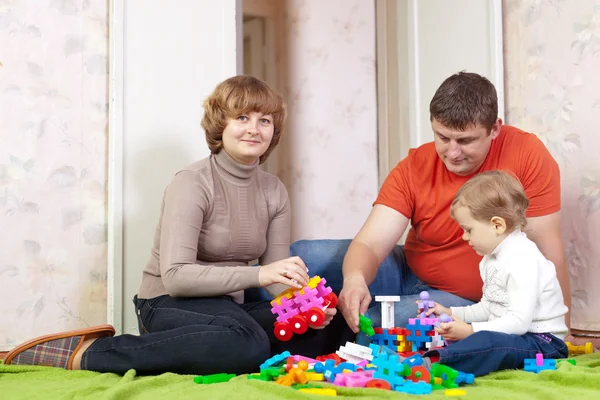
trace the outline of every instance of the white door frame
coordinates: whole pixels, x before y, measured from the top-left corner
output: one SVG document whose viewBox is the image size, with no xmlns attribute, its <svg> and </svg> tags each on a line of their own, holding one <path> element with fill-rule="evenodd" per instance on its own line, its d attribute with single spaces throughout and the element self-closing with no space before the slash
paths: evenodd
<svg viewBox="0 0 600 400">
<path fill-rule="evenodd" d="M 127 67 L 140 61 L 132 57 L 132 49 L 126 49 L 125 45 L 134 45 L 126 43 L 127 11 L 132 5 L 157 8 L 164 7 L 160 1 L 146 6 L 139 0 L 135 3 L 124 0 L 109 0 L 109 96 L 108 151 L 108 174 L 107 191 L 108 195 L 107 216 L 108 233 L 107 242 L 107 323 L 112 324 L 118 333 L 133 333 L 125 325 L 127 319 L 123 300 L 126 287 L 124 280 L 125 270 L 124 260 L 129 251 L 128 244 L 124 242 L 125 235 L 124 226 L 127 216 L 124 208 L 126 189 L 124 185 L 127 172 L 124 168 L 127 158 L 124 135 L 136 133 L 125 131 L 126 123 L 131 123 L 133 118 L 128 114 L 125 93 L 126 83 L 124 79 Z M 198 96 L 206 96 L 218 81 L 240 73 L 242 64 L 242 0 L 231 0 L 215 2 L 206 0 L 197 6 L 194 12 L 201 12 L 205 8 L 221 8 L 217 11 L 222 16 L 219 42 L 214 42 L 213 48 L 222 49 L 221 57 L 216 59 L 210 67 L 208 75 L 194 72 L 190 79 L 194 84 L 190 87 L 198 91 Z M 185 55 L 193 54 L 196 61 L 201 42 L 194 42 L 195 47 L 184 45 L 178 52 Z M 192 34 L 198 41 L 205 40 L 203 35 L 199 36 L 197 30 L 203 28 L 196 26 Z M 165 63 L 160 63 L 158 73 L 165 73 Z M 214 34 L 214 28 L 206 27 L 206 35 Z M 137 93 L 128 93 L 134 99 Z M 191 92 L 186 92 L 187 100 Z M 188 12 L 184 7 L 181 12 Z M 175 23 L 172 18 L 168 23 Z M 140 35 L 135 35 L 139 41 Z M 171 133 L 164 133 L 170 137 Z M 131 57 L 126 60 L 127 54 Z"/>
<path fill-rule="evenodd" d="M 107 187 L 108 195 L 107 219 L 108 227 L 107 250 L 108 254 L 107 277 L 107 323 L 113 325 L 118 334 L 123 332 L 123 320 L 122 316 L 123 304 L 123 159 L 124 93 L 123 87 L 124 64 L 124 0 L 111 0 L 109 8 L 109 112 L 108 139 L 108 183 Z"/>
</svg>

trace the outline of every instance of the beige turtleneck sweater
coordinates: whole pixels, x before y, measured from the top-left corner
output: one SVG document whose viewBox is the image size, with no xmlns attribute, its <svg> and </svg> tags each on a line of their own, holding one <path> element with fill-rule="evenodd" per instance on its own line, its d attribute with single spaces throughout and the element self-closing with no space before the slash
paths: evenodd
<svg viewBox="0 0 600 400">
<path fill-rule="evenodd" d="M 151 257 L 144 271 L 138 298 L 148 299 L 167 294 L 174 297 L 207 297 L 228 294 L 238 303 L 243 303 L 243 289 L 258 287 L 258 267 L 248 266 L 251 261 L 258 259 L 261 266 L 289 257 L 290 233 L 290 209 L 287 191 L 277 177 L 258 168 L 258 161 L 252 166 L 237 163 L 224 150 L 179 171 L 165 190 L 159 222 L 156 230 Z"/>
</svg>

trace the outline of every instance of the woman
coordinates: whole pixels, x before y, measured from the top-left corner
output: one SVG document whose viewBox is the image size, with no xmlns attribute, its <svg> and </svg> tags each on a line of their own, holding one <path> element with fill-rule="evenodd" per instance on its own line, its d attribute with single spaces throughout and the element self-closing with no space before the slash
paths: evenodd
<svg viewBox="0 0 600 400">
<path fill-rule="evenodd" d="M 202 121 L 211 155 L 179 171 L 166 189 L 150 259 L 144 271 L 139 294 L 134 300 L 141 336 L 128 335 L 114 336 L 114 327 L 107 325 L 40 337 L 19 346 L 7 355 L 5 364 L 50 365 L 63 368 L 122 373 L 134 368 L 139 374 L 156 374 L 166 372 L 197 374 L 254 372 L 269 357 L 285 350 L 311 357 L 332 352 L 354 336 L 335 309 L 327 310 L 326 330 L 313 329 L 286 342 L 279 342 L 272 333 L 276 316 L 271 313 L 269 301 L 243 303 L 245 289 L 263 287 L 273 296 L 290 287 L 300 288 L 309 280 L 306 266 L 300 257 L 289 257 L 290 233 L 290 208 L 286 189 L 277 177 L 259 169 L 258 165 L 266 160 L 280 140 L 286 116 L 286 106 L 282 98 L 263 82 L 253 77 L 237 76 L 220 83 L 204 103 L 205 114 Z M 257 258 L 260 266 L 249 266 Z"/>
</svg>

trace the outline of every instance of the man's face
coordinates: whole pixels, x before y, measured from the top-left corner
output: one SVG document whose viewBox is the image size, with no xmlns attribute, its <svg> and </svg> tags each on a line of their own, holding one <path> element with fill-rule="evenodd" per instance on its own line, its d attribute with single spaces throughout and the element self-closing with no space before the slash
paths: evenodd
<svg viewBox="0 0 600 400">
<path fill-rule="evenodd" d="M 446 127 L 440 123 L 434 118 L 431 123 L 434 134 L 434 139 L 436 151 L 448 170 L 457 175 L 464 176 L 469 175 L 477 171 L 481 166 L 487 157 L 492 141 L 496 138 L 499 133 L 502 121 L 498 120 L 489 133 L 486 128 L 479 126 L 469 126 L 465 131 L 457 131 Z"/>
</svg>

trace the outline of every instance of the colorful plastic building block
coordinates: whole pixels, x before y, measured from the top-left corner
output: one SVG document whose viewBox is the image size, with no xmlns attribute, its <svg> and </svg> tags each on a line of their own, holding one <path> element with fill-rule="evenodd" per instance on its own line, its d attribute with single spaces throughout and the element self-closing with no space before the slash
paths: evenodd
<svg viewBox="0 0 600 400">
<path fill-rule="evenodd" d="M 372 326 L 372 320 L 369 318 L 363 315 L 359 315 L 359 331 L 364 333 L 368 336 L 370 337 L 374 335 L 375 333 Z"/>
<path fill-rule="evenodd" d="M 433 319 L 423 319 L 424 322 L 430 324 L 422 324 L 421 319 L 409 319 L 409 324 L 406 325 L 406 329 L 411 333 L 405 338 L 412 343 L 412 351 L 415 352 L 421 349 L 426 348 L 425 343 L 432 342 L 432 336 L 435 336 L 436 333 L 433 329 Z"/>
<path fill-rule="evenodd" d="M 432 385 L 428 383 L 421 381 L 417 382 L 407 381 L 402 385 L 398 386 L 393 390 L 400 392 L 417 395 L 424 394 L 430 394 L 432 391 Z"/>
<path fill-rule="evenodd" d="M 336 354 L 350 363 L 357 364 L 366 360 L 371 361 L 373 360 L 372 349 L 369 347 L 362 346 L 351 342 L 346 342 L 346 346 L 340 346 L 340 349 L 336 353 Z"/>
<path fill-rule="evenodd" d="M 456 381 L 459 375 L 459 371 L 455 370 L 448 366 L 443 365 L 438 363 L 433 363 L 430 371 L 431 375 L 431 383 L 435 383 L 436 385 L 440 385 L 448 389 L 453 389 L 459 387 Z M 441 382 L 438 383 L 437 378 L 441 378 Z"/>
<path fill-rule="evenodd" d="M 194 377 L 194 382 L 198 384 L 209 384 L 226 382 L 236 376 L 237 375 L 233 374 L 220 373 L 218 374 L 206 375 L 202 376 L 198 376 Z"/>
<path fill-rule="evenodd" d="M 446 389 L 444 392 L 445 395 L 451 397 L 464 396 L 466 395 L 466 391 L 461 389 Z"/>
<path fill-rule="evenodd" d="M 367 370 L 365 371 L 358 371 L 349 373 L 345 373 L 337 374 L 333 383 L 338 386 L 355 387 L 365 387 L 367 383 L 371 380 L 375 370 Z"/>
<path fill-rule="evenodd" d="M 566 362 L 570 364 L 575 366 L 576 364 L 576 360 L 574 359 L 558 359 L 557 362 L 557 364 L 559 364 L 563 362 Z"/>
<path fill-rule="evenodd" d="M 426 291 L 422 291 L 419 296 L 420 300 L 417 304 L 418 308 L 422 310 L 423 311 L 419 314 L 420 318 L 426 318 L 427 316 L 427 312 L 429 309 L 434 307 L 434 303 L 433 301 L 429 299 L 429 293 Z"/>
<path fill-rule="evenodd" d="M 542 353 L 536 354 L 536 359 L 524 359 L 524 370 L 528 372 L 538 373 L 544 370 L 556 370 L 556 359 L 550 359 L 544 360 Z"/>
<path fill-rule="evenodd" d="M 336 307 L 338 299 L 330 287 L 325 286 L 326 280 L 318 276 L 314 276 L 309 280 L 308 285 L 300 289 L 296 289 L 292 288 L 284 292 L 271 301 L 271 312 L 278 315 L 274 327 L 274 334 L 279 340 L 286 341 L 290 339 L 294 334 L 301 334 L 305 333 L 309 326 L 321 326 L 325 319 L 325 309 Z"/>
<path fill-rule="evenodd" d="M 573 355 L 590 354 L 594 352 L 594 348 L 592 343 L 590 342 L 585 343 L 585 345 L 575 346 L 573 345 L 569 342 L 565 342 L 568 348 L 568 353 L 569 355 Z"/>
<path fill-rule="evenodd" d="M 382 320 L 381 324 L 381 328 L 385 329 L 394 328 L 394 303 L 400 301 L 400 296 L 376 296 L 374 301 L 381 302 L 381 308 L 382 306 L 381 316 Z"/>
<path fill-rule="evenodd" d="M 390 355 L 386 353 L 382 353 L 373 360 L 373 364 L 377 365 L 377 369 L 373 375 L 373 379 L 382 379 L 390 383 L 392 389 L 403 385 L 405 381 L 405 377 L 411 375 L 411 370 L 408 365 L 400 363 L 397 355 Z"/>
<path fill-rule="evenodd" d="M 262 364 L 259 366 L 260 370 L 271 367 L 278 364 L 282 363 L 282 362 L 287 360 L 287 358 L 291 356 L 290 352 L 288 351 L 284 351 L 284 352 L 274 356 L 268 359 Z"/>
</svg>

